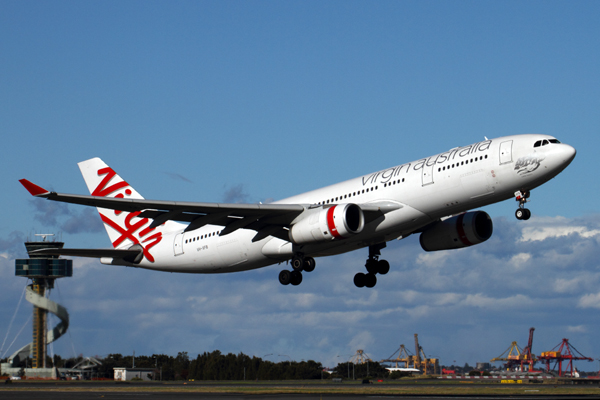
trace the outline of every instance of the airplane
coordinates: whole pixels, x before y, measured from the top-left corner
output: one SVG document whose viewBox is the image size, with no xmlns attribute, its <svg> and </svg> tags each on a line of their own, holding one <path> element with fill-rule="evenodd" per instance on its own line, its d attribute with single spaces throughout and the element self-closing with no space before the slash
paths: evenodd
<svg viewBox="0 0 600 400">
<path fill-rule="evenodd" d="M 474 209 L 513 198 L 518 202 L 516 219 L 528 220 L 532 214 L 525 206 L 532 190 L 554 178 L 570 164 L 576 155 L 575 149 L 551 136 L 540 134 L 523 134 L 484 140 L 467 146 L 457 147 L 433 156 L 406 163 L 268 204 L 232 204 L 146 200 L 98 157 L 78 164 L 91 195 L 63 194 L 49 191 L 24 179 L 19 181 L 33 196 L 55 201 L 97 207 L 114 249 L 40 249 L 39 254 L 100 258 L 101 263 L 180 273 L 225 273 L 249 270 L 284 263 L 292 265 L 279 273 L 279 282 L 284 285 L 300 285 L 303 275 L 315 269 L 315 257 L 332 256 L 368 247 L 366 271 L 353 276 L 356 287 L 375 287 L 378 275 L 388 274 L 390 263 L 380 257 L 386 242 L 419 233 L 421 247 L 427 252 L 463 248 L 484 242 L 492 236 L 493 222 L 486 212 Z"/>
</svg>

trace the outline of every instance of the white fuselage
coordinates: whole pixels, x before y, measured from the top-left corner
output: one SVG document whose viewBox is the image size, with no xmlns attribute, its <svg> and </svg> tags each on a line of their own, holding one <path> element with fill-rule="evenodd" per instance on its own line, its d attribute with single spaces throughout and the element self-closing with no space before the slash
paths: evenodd
<svg viewBox="0 0 600 400">
<path fill-rule="evenodd" d="M 401 207 L 366 223 L 362 232 L 345 239 L 334 239 L 316 244 L 298 246 L 289 241 L 270 236 L 253 243 L 256 231 L 241 228 L 227 235 L 218 236 L 223 226 L 208 225 L 196 230 L 184 232 L 186 225 L 176 224 L 179 230 L 163 233 L 163 240 L 152 248 L 154 263 L 145 259 L 136 266 L 156 270 L 193 273 L 222 273 L 254 269 L 288 260 L 298 251 L 314 257 L 338 254 L 395 239 L 405 237 L 436 220 L 514 197 L 516 191 L 528 191 L 550 180 L 563 170 L 575 157 L 575 149 L 566 144 L 556 143 L 534 147 L 534 143 L 551 137 L 544 135 L 531 134 L 502 137 L 452 149 L 443 153 L 380 171 L 275 202 L 281 204 L 301 204 L 321 207 L 336 204 L 352 203 L 360 205 L 385 202 Z"/>
</svg>

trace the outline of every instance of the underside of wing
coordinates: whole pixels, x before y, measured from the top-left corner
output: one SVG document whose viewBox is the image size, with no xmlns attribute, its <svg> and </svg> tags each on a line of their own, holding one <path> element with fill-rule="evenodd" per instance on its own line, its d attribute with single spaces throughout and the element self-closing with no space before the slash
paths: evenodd
<svg viewBox="0 0 600 400">
<path fill-rule="evenodd" d="M 225 227 L 218 234 L 226 235 L 240 229 L 249 229 L 257 232 L 252 241 L 258 241 L 269 236 L 274 236 L 289 241 L 288 230 L 297 220 L 301 213 L 317 208 L 326 209 L 335 205 L 273 204 L 246 204 L 212 203 L 161 201 L 132 198 L 105 197 L 89 195 L 83 195 L 65 194 L 48 191 L 24 179 L 20 182 L 33 196 L 40 197 L 55 201 L 89 206 L 126 212 L 138 212 L 137 217 L 152 219 L 149 228 L 154 228 L 168 221 L 184 222 L 188 224 L 184 231 L 192 231 L 207 225 L 217 225 Z M 364 214 L 366 224 L 390 212 L 403 207 L 399 203 L 388 201 L 381 201 L 358 205 Z"/>
<path fill-rule="evenodd" d="M 191 231 L 210 224 L 225 226 L 220 235 L 225 235 L 238 229 L 247 228 L 259 231 L 266 229 L 274 235 L 292 222 L 292 221 L 307 208 L 299 204 L 240 204 L 161 201 L 138 199 L 131 199 L 57 193 L 48 191 L 24 179 L 20 181 L 33 196 L 45 198 L 49 200 L 127 212 L 141 212 L 137 217 L 153 219 L 150 228 L 158 226 L 169 220 L 188 223 L 186 231 Z"/>
<path fill-rule="evenodd" d="M 52 248 L 40 249 L 29 252 L 32 255 L 44 255 L 67 256 L 81 257 L 98 258 L 107 258 L 122 259 L 128 262 L 136 264 L 141 261 L 143 253 L 143 248 L 139 247 L 140 248 L 122 249 L 68 249 L 60 248 L 62 249 Z"/>
</svg>

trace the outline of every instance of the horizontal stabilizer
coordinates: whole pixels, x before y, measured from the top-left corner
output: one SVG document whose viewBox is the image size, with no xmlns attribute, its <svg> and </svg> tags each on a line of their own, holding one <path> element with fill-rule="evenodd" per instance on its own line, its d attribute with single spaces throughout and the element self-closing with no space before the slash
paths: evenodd
<svg viewBox="0 0 600 400">
<path fill-rule="evenodd" d="M 30 254 L 40 255 L 39 254 L 45 255 L 70 256 L 78 257 L 101 258 L 109 258 L 122 259 L 128 262 L 136 264 L 140 262 L 143 256 L 143 250 L 140 245 L 140 248 L 124 249 L 64 249 L 48 248 L 31 251 Z"/>
</svg>

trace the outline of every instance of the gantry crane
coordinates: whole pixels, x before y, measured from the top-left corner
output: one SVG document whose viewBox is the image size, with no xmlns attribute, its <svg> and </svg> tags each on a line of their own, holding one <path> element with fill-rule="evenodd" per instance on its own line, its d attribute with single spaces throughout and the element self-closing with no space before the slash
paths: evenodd
<svg viewBox="0 0 600 400">
<path fill-rule="evenodd" d="M 537 360 L 536 356 L 532 353 L 533 337 L 535 328 L 531 326 L 529 333 L 529 338 L 527 346 L 523 349 L 518 346 L 516 341 L 513 341 L 510 347 L 503 353 L 499 356 L 490 360 L 490 362 L 503 361 L 505 362 L 504 367 L 508 370 L 512 370 L 518 367 L 520 371 L 533 370 L 534 365 Z"/>
<path fill-rule="evenodd" d="M 573 360 L 581 360 L 594 361 L 593 358 L 584 356 L 569 343 L 568 339 L 564 338 L 561 342 L 550 351 L 541 353 L 539 360 L 546 363 L 546 370 L 550 372 L 550 364 L 554 361 L 554 368 L 558 367 L 559 376 L 569 376 L 573 377 Z M 565 371 L 562 370 L 562 365 L 563 361 L 567 361 L 567 363 Z"/>
<path fill-rule="evenodd" d="M 525 364 L 529 364 L 527 371 L 532 371 L 534 367 L 535 362 L 537 361 L 536 356 L 532 353 L 533 337 L 535 328 L 531 326 L 529 336 L 528 345 L 524 348 L 520 358 L 521 371 L 525 371 Z"/>
<path fill-rule="evenodd" d="M 401 344 L 399 349 L 398 349 L 390 356 L 386 359 L 379 361 L 382 363 L 386 362 L 390 362 L 395 364 L 395 368 L 408 368 L 412 361 L 414 356 L 405 348 L 404 344 Z M 391 358 L 398 352 L 398 356 L 394 359 Z"/>
<path fill-rule="evenodd" d="M 505 361 L 504 367 L 508 370 L 510 370 L 516 366 L 521 364 L 520 363 L 522 353 L 522 349 L 518 345 L 516 341 L 513 341 L 510 347 L 504 352 L 501 355 L 490 360 L 490 362 Z"/>
<path fill-rule="evenodd" d="M 351 357 L 351 362 L 355 364 L 363 364 L 367 362 L 373 362 L 367 354 L 361 349 L 360 348 L 352 358 Z"/>
<path fill-rule="evenodd" d="M 416 355 L 414 357 L 414 368 L 419 369 L 425 374 L 430 373 L 437 374 L 439 370 L 439 360 L 436 358 L 427 358 L 423 349 L 419 344 L 418 339 L 418 334 L 414 334 Z"/>
<path fill-rule="evenodd" d="M 421 370 L 425 374 L 430 373 L 435 374 L 439 373 L 439 360 L 436 358 L 427 358 L 423 349 L 418 342 L 418 334 L 415 334 L 415 345 L 416 355 L 411 354 L 404 344 L 401 344 L 399 349 L 397 349 L 389 358 L 379 361 L 382 363 L 387 362 L 394 363 L 396 368 L 413 368 Z M 397 352 L 398 354 L 397 358 L 392 358 Z"/>
</svg>

